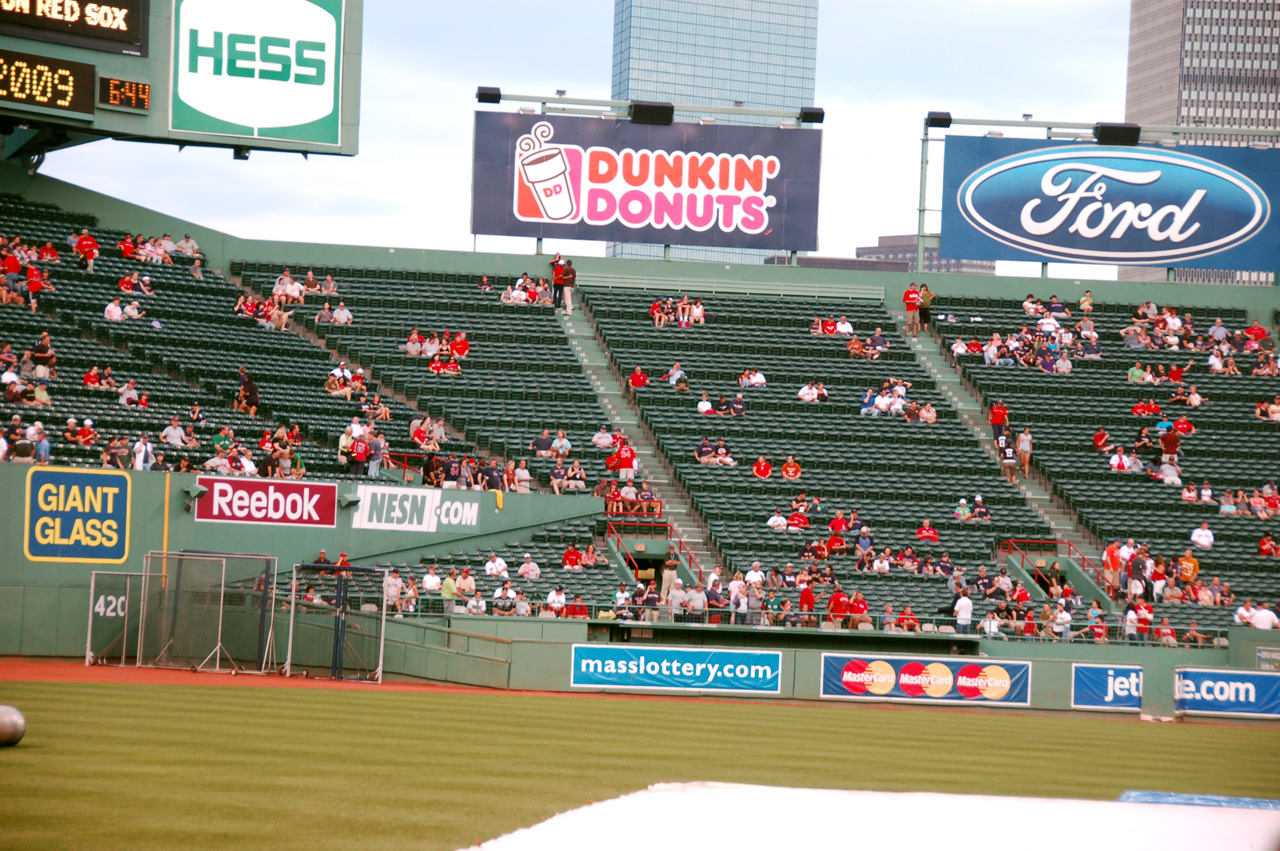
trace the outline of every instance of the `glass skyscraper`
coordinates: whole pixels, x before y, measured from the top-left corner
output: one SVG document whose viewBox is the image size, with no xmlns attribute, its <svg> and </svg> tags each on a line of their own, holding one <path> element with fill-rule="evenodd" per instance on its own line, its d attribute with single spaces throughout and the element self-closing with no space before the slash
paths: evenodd
<svg viewBox="0 0 1280 851">
<path fill-rule="evenodd" d="M 818 0 L 615 0 L 612 99 L 795 110 L 814 103 Z M 672 259 L 748 263 L 759 263 L 776 252 L 692 246 L 672 246 Z M 778 118 L 676 112 L 676 121 L 695 121 L 707 116 L 719 123 L 750 124 L 778 124 Z M 608 255 L 618 257 L 662 257 L 661 245 L 609 243 Z"/>
</svg>

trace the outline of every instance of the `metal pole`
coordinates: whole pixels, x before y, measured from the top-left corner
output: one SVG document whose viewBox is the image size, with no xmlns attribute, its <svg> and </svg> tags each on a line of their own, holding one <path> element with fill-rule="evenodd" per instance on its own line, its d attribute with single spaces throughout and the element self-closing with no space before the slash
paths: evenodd
<svg viewBox="0 0 1280 851">
<path fill-rule="evenodd" d="M 1042 262 L 1041 265 L 1040 278 L 1048 278 L 1048 262 Z"/>
<path fill-rule="evenodd" d="M 88 625 L 86 638 L 85 659 L 85 666 L 91 665 L 91 647 L 94 609 L 94 598 L 97 575 L 97 571 L 91 573 L 91 579 L 89 593 L 89 604 Z M 127 643 L 127 634 L 124 639 Z"/>
<path fill-rule="evenodd" d="M 536 240 L 536 245 L 535 254 L 540 256 L 543 252 L 543 238 L 539 236 Z"/>
<path fill-rule="evenodd" d="M 291 676 L 291 666 L 294 635 L 294 628 L 296 609 L 296 605 L 290 605 L 289 629 L 286 656 L 284 667 L 284 674 L 286 677 Z M 291 573 L 291 589 L 296 584 L 297 574 L 297 564 L 294 563 Z M 272 606 L 274 607 L 274 595 Z"/>
<path fill-rule="evenodd" d="M 663 247 L 663 261 L 671 261 L 671 245 L 666 243 Z"/>
<path fill-rule="evenodd" d="M 919 275 L 924 269 L 924 250 L 925 228 L 928 160 L 929 130 L 926 118 L 923 126 L 920 165 L 920 177 L 916 256 L 914 272 Z"/>
<path fill-rule="evenodd" d="M 798 266 L 798 251 L 792 250 L 789 256 L 789 266 Z"/>
<path fill-rule="evenodd" d="M 387 604 L 385 590 L 381 595 L 382 599 L 381 626 L 378 653 L 378 664 L 376 674 L 376 682 L 382 683 L 385 648 L 385 634 L 387 615 Z M 384 582 L 384 588 L 389 572 L 387 569 L 383 569 L 382 574 Z"/>
</svg>

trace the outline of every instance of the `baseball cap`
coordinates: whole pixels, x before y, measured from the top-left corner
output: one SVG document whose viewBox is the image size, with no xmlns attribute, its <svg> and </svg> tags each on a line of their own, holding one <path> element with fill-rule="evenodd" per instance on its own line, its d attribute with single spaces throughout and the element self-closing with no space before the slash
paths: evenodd
<svg viewBox="0 0 1280 851">
<path fill-rule="evenodd" d="M 91 419 L 86 418 L 84 421 L 84 425 L 87 427 L 92 427 L 94 423 L 95 422 Z"/>
</svg>

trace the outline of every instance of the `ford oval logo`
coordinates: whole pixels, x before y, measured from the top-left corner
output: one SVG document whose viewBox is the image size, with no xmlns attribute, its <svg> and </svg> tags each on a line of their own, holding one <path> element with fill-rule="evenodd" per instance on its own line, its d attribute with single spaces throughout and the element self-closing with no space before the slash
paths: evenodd
<svg viewBox="0 0 1280 851">
<path fill-rule="evenodd" d="M 1254 182 L 1237 171 L 1202 158 L 1169 150 L 1086 145 L 1037 149 L 990 162 L 966 177 L 958 191 L 959 208 L 966 220 L 979 231 L 1007 245 L 1065 261 L 1134 265 L 1177 263 L 1229 250 L 1251 239 L 1265 227 L 1270 215 L 1270 200 Z"/>
</svg>

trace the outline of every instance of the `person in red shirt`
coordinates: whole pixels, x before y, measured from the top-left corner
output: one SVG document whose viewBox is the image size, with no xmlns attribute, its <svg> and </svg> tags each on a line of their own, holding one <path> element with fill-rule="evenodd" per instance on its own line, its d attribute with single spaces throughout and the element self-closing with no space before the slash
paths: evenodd
<svg viewBox="0 0 1280 851">
<path fill-rule="evenodd" d="M 1186 371 L 1193 365 L 1193 361 L 1188 361 L 1187 365 L 1180 367 L 1176 365 L 1171 366 L 1168 372 L 1169 380 L 1174 383 L 1182 383 Z"/>
<path fill-rule="evenodd" d="M 648 313 L 649 317 L 653 320 L 655 327 L 660 328 L 664 327 L 667 321 L 667 317 L 663 302 L 659 297 L 651 306 Z"/>
<path fill-rule="evenodd" d="M 39 251 L 38 259 L 42 262 L 49 262 L 56 263 L 60 262 L 60 256 L 58 252 L 51 241 L 47 241 L 46 243 Z"/>
<path fill-rule="evenodd" d="M 843 511 L 838 510 L 835 516 L 827 525 L 829 530 L 833 533 L 838 533 L 842 534 L 849 529 L 849 523 L 844 517 Z"/>
<path fill-rule="evenodd" d="M 81 445 L 89 446 L 94 444 L 98 438 L 98 432 L 93 428 L 93 419 L 85 419 L 76 433 L 77 443 Z"/>
<path fill-rule="evenodd" d="M 1185 414 L 1173 422 L 1172 428 L 1181 435 L 1187 435 L 1194 434 L 1195 430 L 1195 426 L 1190 422 Z"/>
<path fill-rule="evenodd" d="M 617 458 L 617 473 L 623 479 L 630 481 L 634 480 L 636 454 L 634 448 L 624 439 L 618 448 L 615 454 Z"/>
<path fill-rule="evenodd" d="M 457 361 L 456 357 L 451 356 L 449 361 L 444 364 L 442 372 L 447 375 L 460 375 L 462 371 L 461 366 Z"/>
<path fill-rule="evenodd" d="M 920 632 L 920 623 L 918 618 L 912 611 L 910 605 L 905 605 L 897 620 L 898 629 L 902 631 Z"/>
<path fill-rule="evenodd" d="M 633 391 L 646 387 L 649 383 L 649 378 L 643 372 L 638 364 L 633 371 L 628 377 L 628 384 Z"/>
<path fill-rule="evenodd" d="M 126 235 L 122 241 L 116 245 L 119 248 L 124 259 L 135 259 L 137 251 L 136 247 L 130 235 Z"/>
<path fill-rule="evenodd" d="M 830 555 L 843 555 L 848 553 L 849 547 L 842 533 L 838 532 L 833 532 L 829 537 L 826 543 L 827 550 Z"/>
<path fill-rule="evenodd" d="M 1004 433 L 1008 422 L 1009 412 L 1002 400 L 997 400 L 995 405 L 989 410 L 989 423 L 992 428 L 993 438 L 997 438 Z"/>
<path fill-rule="evenodd" d="M 1138 597 L 1135 602 L 1135 611 L 1138 617 L 1138 623 L 1136 629 L 1138 635 L 1139 641 L 1144 642 L 1148 641 L 1150 636 L 1154 614 L 1154 608 L 1151 604 L 1144 601 L 1142 597 Z"/>
<path fill-rule="evenodd" d="M 821 324 L 822 333 L 825 335 L 835 335 L 837 323 L 833 316 L 828 316 Z"/>
<path fill-rule="evenodd" d="M 1177 637 L 1174 628 L 1171 626 L 1167 617 L 1163 617 L 1155 635 L 1157 642 L 1163 645 L 1173 646 L 1177 646 Z"/>
<path fill-rule="evenodd" d="M 1261 326 L 1258 320 L 1255 320 L 1249 328 L 1244 329 L 1243 334 L 1259 342 L 1270 335 L 1268 329 Z"/>
<path fill-rule="evenodd" d="M 99 369 L 97 366 L 93 366 L 85 374 L 82 380 L 82 384 L 86 386 L 100 386 L 100 380 Z"/>
<path fill-rule="evenodd" d="M 827 603 L 827 621 L 834 624 L 841 629 L 846 628 L 846 621 L 850 611 L 850 599 L 837 583 Z"/>
<path fill-rule="evenodd" d="M 1107 643 L 1108 629 L 1106 622 L 1099 617 L 1088 626 L 1088 630 L 1092 633 L 1093 639 L 1095 644 L 1103 644 Z"/>
<path fill-rule="evenodd" d="M 76 243 L 75 250 L 77 254 L 84 258 L 86 263 L 85 270 L 92 274 L 94 270 L 94 262 L 99 252 L 99 245 L 96 239 L 90 235 L 88 229 L 86 228 L 81 230 L 81 234 Z"/>
<path fill-rule="evenodd" d="M 919 311 L 921 303 L 921 296 L 915 282 L 911 282 L 902 297 L 905 313 L 905 332 L 914 337 L 918 335 L 920 328 L 920 316 Z"/>
<path fill-rule="evenodd" d="M 581 568 L 582 555 L 571 542 L 563 555 L 562 564 L 565 569 L 576 570 Z"/>
<path fill-rule="evenodd" d="M 1259 554 L 1263 556 L 1273 556 L 1277 555 L 1277 546 L 1273 539 L 1272 535 L 1266 533 L 1258 543 Z"/>
<path fill-rule="evenodd" d="M 470 350 L 470 344 L 466 337 L 466 332 L 459 331 L 450 346 L 450 350 L 453 356 L 457 358 L 466 358 Z"/>
<path fill-rule="evenodd" d="M 824 597 L 824 592 L 814 590 L 814 585 L 811 581 L 802 588 L 799 595 L 798 610 L 802 613 L 800 625 L 808 627 L 816 626 L 817 620 L 814 613 L 817 601 Z"/>
<path fill-rule="evenodd" d="M 969 354 L 978 354 L 982 352 L 982 346 L 977 338 L 972 338 L 966 346 L 966 349 Z"/>
<path fill-rule="evenodd" d="M 795 511 L 788 517 L 787 521 L 788 529 L 793 530 L 799 530 L 807 528 L 811 525 L 807 516 L 803 512 Z"/>
<path fill-rule="evenodd" d="M 563 617 L 569 619 L 587 619 L 590 617 L 587 605 L 583 603 L 581 594 L 575 594 L 572 602 L 565 605 Z"/>
<path fill-rule="evenodd" d="M 848 609 L 850 616 L 849 628 L 855 629 L 862 623 L 873 624 L 872 618 L 868 615 L 868 603 L 863 596 L 861 591 L 855 591 L 853 596 L 848 605 Z"/>
<path fill-rule="evenodd" d="M 754 477 L 762 479 L 770 479 L 772 472 L 772 466 L 763 455 L 758 458 L 752 469 Z"/>
<path fill-rule="evenodd" d="M 931 521 L 927 518 L 922 521 L 921 525 L 915 532 L 917 540 L 925 540 L 935 542 L 939 542 L 939 535 L 937 529 L 931 525 Z"/>
<path fill-rule="evenodd" d="M 1106 453 L 1111 453 L 1116 449 L 1115 445 L 1110 443 L 1110 436 L 1106 430 L 1100 427 L 1094 434 L 1092 439 L 1095 451 Z"/>
</svg>

